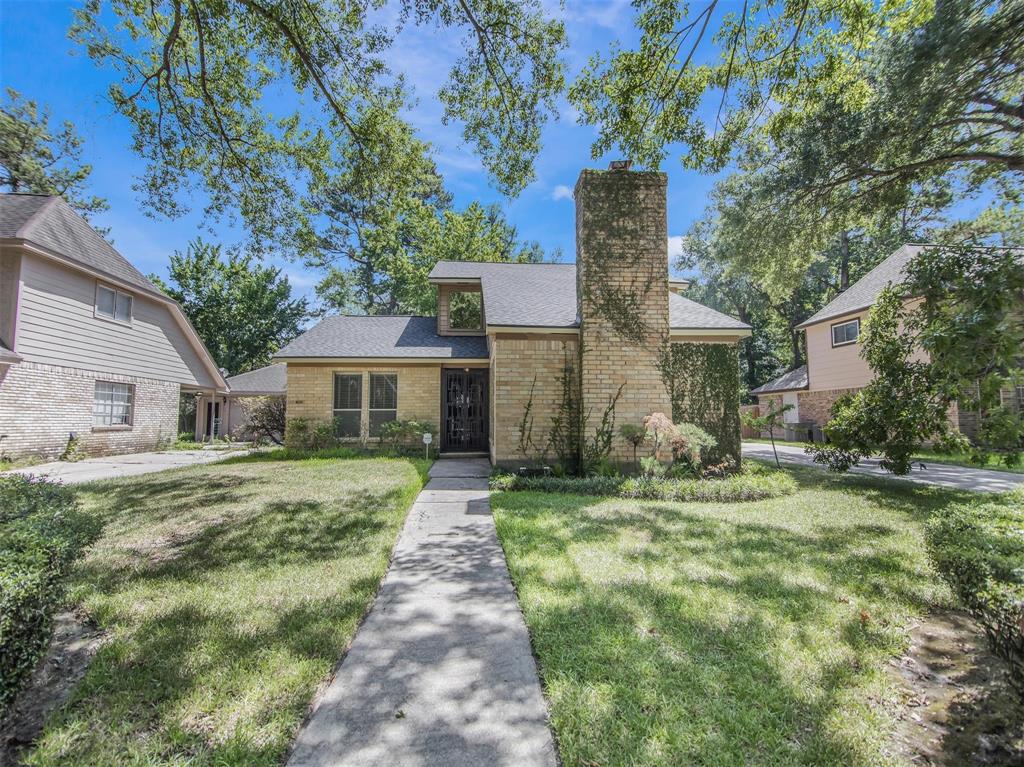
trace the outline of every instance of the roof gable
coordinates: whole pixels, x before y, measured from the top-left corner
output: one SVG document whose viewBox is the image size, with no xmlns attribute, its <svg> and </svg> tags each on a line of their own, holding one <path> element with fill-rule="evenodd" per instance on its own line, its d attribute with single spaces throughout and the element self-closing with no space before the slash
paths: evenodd
<svg viewBox="0 0 1024 767">
<path fill-rule="evenodd" d="M 926 246 L 920 245 L 904 245 L 891 254 L 884 260 L 806 321 L 800 324 L 799 329 L 813 324 L 865 309 L 873 305 L 885 288 L 892 284 L 901 282 L 905 276 L 904 271 L 909 262 Z"/>
<path fill-rule="evenodd" d="M 0 196 L 0 237 L 27 240 L 70 260 L 136 287 L 155 293 L 161 292 L 84 219 L 73 210 L 62 198 L 55 196 L 5 194 Z"/>
<path fill-rule="evenodd" d="M 156 287 L 83 218 L 78 214 L 60 196 L 10 193 L 0 194 L 0 240 L 15 240 L 36 246 L 38 252 L 69 267 L 138 289 L 156 299 L 169 308 L 173 319 L 184 331 L 187 338 L 219 388 L 225 387 L 224 379 L 211 355 L 179 305 Z"/>
</svg>

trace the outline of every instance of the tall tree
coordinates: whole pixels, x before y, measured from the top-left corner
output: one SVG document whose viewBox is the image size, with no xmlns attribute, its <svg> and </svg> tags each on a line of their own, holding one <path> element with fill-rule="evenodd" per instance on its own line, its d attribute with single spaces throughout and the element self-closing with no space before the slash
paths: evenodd
<svg viewBox="0 0 1024 767">
<path fill-rule="evenodd" d="M 494 261 L 543 260 L 544 252 L 537 243 L 520 243 L 515 227 L 509 225 L 499 208 L 472 203 L 463 210 L 455 210 L 427 144 L 416 138 L 411 127 L 394 114 L 388 119 L 378 114 L 378 129 L 387 134 L 389 140 L 361 151 L 353 146 L 342 149 L 343 159 L 336 173 L 323 175 L 312 184 L 305 204 L 311 215 L 309 223 L 300 225 L 295 238 L 307 266 L 324 274 L 317 293 L 328 310 L 364 313 L 433 312 L 435 298 L 425 277 L 439 259 Z"/>
<path fill-rule="evenodd" d="M 812 236 L 788 230 L 793 223 L 784 211 L 772 213 L 777 198 L 770 171 L 738 172 L 715 184 L 705 216 L 696 222 L 687 235 L 677 269 L 698 272 L 691 296 L 751 324 L 755 333 L 741 344 L 741 371 L 747 388 L 754 388 L 782 372 L 806 363 L 805 337 L 798 326 L 902 244 L 928 238 L 931 231 L 946 224 L 943 215 L 951 199 L 947 186 L 941 182 L 895 199 L 873 214 L 866 209 L 845 219 L 846 226 L 827 238 L 820 232 Z M 788 225 L 779 226 L 776 217 Z"/>
<path fill-rule="evenodd" d="M 180 304 L 218 365 L 234 375 L 269 364 L 271 355 L 300 332 L 301 325 L 308 315 L 306 298 L 293 299 L 288 279 L 282 276 L 279 269 L 260 265 L 250 256 L 231 251 L 225 260 L 220 245 L 208 243 L 198 238 L 190 243 L 184 253 L 176 251 L 170 258 L 168 285 L 155 275 L 149 278 L 166 293 Z"/>
<path fill-rule="evenodd" d="M 6 191 L 61 195 L 77 212 L 87 218 L 109 207 L 103 198 L 88 195 L 85 188 L 93 166 L 81 162 L 82 140 L 75 131 L 72 123 L 66 121 L 57 129 L 51 127 L 49 110 L 40 108 L 36 102 L 24 99 L 15 89 L 6 88 L 4 102 L 0 110 L 0 188 Z"/>
<path fill-rule="evenodd" d="M 1024 5 L 1018 0 L 914 0 L 867 4 L 853 0 L 746 0 L 738 12 L 723 13 L 719 0 L 708 0 L 697 7 L 679 0 L 638 0 L 636 19 L 641 38 L 635 50 L 613 49 L 610 57 L 595 56 L 569 93 L 585 119 L 599 128 L 594 154 L 619 146 L 637 160 L 656 167 L 666 156 L 670 144 L 684 143 L 683 163 L 693 168 L 720 169 L 738 147 L 794 129 L 844 138 L 835 147 L 840 164 L 820 167 L 823 184 L 858 180 L 870 186 L 901 175 L 915 180 L 926 168 L 977 167 L 996 173 L 1022 170 L 1024 121 L 1021 106 Z M 719 54 L 707 63 L 700 49 L 703 41 Z M 704 117 L 709 101 L 714 118 Z"/>
<path fill-rule="evenodd" d="M 500 189 L 515 194 L 531 180 L 542 127 L 554 111 L 554 102 L 564 83 L 561 51 L 566 41 L 561 23 L 546 16 L 538 0 L 401 0 L 396 21 L 390 26 L 372 14 L 379 2 L 327 0 L 216 0 L 162 0 L 141 4 L 131 0 L 87 1 L 70 33 L 97 63 L 114 66 L 123 76 L 108 92 L 115 109 L 130 121 L 136 150 L 148 163 L 138 185 L 150 210 L 174 217 L 186 211 L 192 191 L 201 187 L 207 194 L 209 216 L 238 210 L 257 244 L 286 240 L 295 217 L 309 216 L 300 204 L 306 182 L 388 143 L 392 100 L 403 97 L 402 75 L 388 70 L 388 52 L 402 26 L 409 24 L 435 29 L 438 36 L 458 37 L 463 50 L 438 96 L 445 106 L 445 119 L 461 122 L 465 140 L 474 147 Z"/>
</svg>

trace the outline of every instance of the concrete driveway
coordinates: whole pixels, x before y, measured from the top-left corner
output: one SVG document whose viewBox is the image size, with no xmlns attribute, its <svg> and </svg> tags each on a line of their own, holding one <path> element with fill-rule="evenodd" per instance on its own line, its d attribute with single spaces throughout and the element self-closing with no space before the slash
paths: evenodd
<svg viewBox="0 0 1024 767">
<path fill-rule="evenodd" d="M 911 474 L 901 478 L 880 468 L 878 459 L 864 459 L 860 465 L 851 470 L 856 473 L 891 479 L 979 492 L 1006 492 L 1024 485 L 1024 475 L 982 469 L 968 468 L 938 463 L 926 463 L 923 468 L 915 464 Z M 801 448 L 785 445 L 776 445 L 780 462 L 809 466 L 823 470 L 825 467 L 815 463 Z M 742 452 L 744 456 L 774 461 L 771 444 L 742 442 Z"/>
<path fill-rule="evenodd" d="M 6 472 L 41 477 L 66 484 L 72 484 L 152 473 L 180 467 L 217 462 L 227 458 L 247 454 L 247 450 L 201 450 L 192 450 L 138 453 L 85 459 L 75 462 L 51 462 Z"/>
</svg>

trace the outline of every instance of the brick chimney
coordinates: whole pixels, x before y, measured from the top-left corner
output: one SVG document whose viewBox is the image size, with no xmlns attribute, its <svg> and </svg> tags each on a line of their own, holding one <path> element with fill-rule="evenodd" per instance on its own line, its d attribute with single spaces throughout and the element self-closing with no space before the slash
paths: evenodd
<svg viewBox="0 0 1024 767">
<path fill-rule="evenodd" d="M 583 170 L 575 186 L 577 287 L 582 350 L 580 366 L 583 413 L 589 413 L 585 429 L 586 438 L 591 439 L 608 404 L 622 384 L 626 384 L 616 407 L 616 428 L 625 423 L 641 424 L 644 417 L 653 412 L 663 412 L 671 417 L 671 402 L 658 365 L 661 350 L 669 331 L 669 279 L 668 275 L 666 177 L 662 172 L 631 172 L 628 163 L 617 162 L 607 171 Z M 612 459 L 631 459 L 632 451 L 616 433 Z"/>
</svg>

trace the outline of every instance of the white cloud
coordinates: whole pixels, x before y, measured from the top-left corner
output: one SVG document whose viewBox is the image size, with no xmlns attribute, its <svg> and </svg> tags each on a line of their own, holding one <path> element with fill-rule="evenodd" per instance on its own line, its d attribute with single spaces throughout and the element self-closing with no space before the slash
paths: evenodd
<svg viewBox="0 0 1024 767">
<path fill-rule="evenodd" d="M 292 287 L 304 292 L 315 286 L 319 280 L 314 276 L 310 274 L 293 270 L 286 270 L 285 275 Z"/>
<path fill-rule="evenodd" d="M 572 199 L 573 195 L 573 191 L 569 186 L 563 185 L 557 185 L 554 189 L 551 196 L 553 200 Z"/>
<path fill-rule="evenodd" d="M 682 235 L 668 236 L 668 257 L 670 264 L 682 255 L 684 238 Z"/>
</svg>

